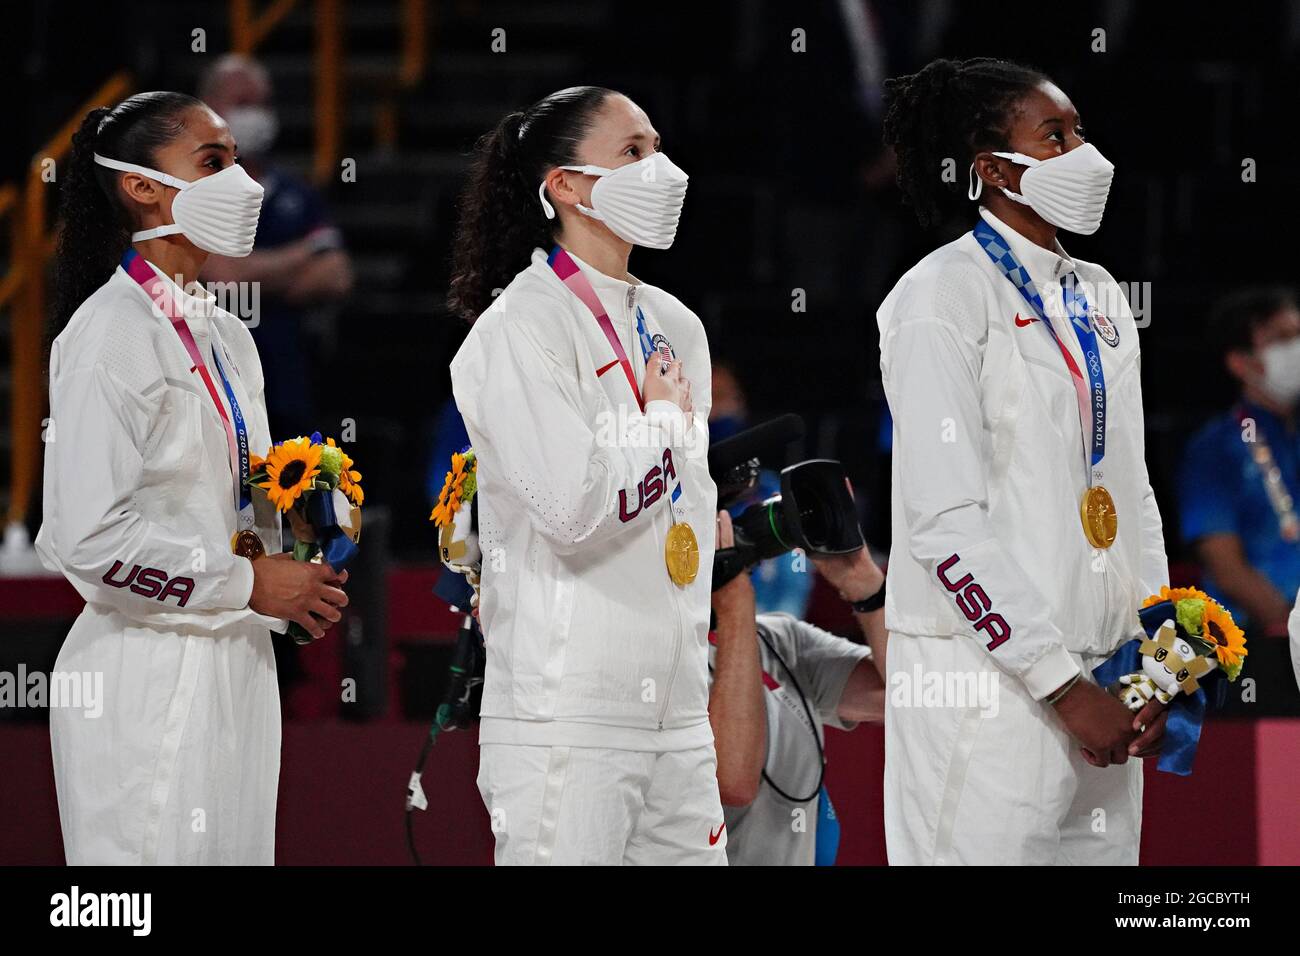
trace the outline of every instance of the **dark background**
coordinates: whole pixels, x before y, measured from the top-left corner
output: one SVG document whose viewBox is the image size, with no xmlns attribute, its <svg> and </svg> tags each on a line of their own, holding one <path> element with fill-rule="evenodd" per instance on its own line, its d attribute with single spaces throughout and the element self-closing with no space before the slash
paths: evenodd
<svg viewBox="0 0 1300 956">
<path fill-rule="evenodd" d="M 446 366 L 465 330 L 443 307 L 457 191 L 469 148 L 500 116 L 566 84 L 598 83 L 625 91 L 644 107 L 664 136 L 665 150 L 693 176 L 677 243 L 669 252 L 637 252 L 632 270 L 672 291 L 702 315 L 715 356 L 733 363 L 747 387 L 755 418 L 793 409 L 809 421 L 804 453 L 842 458 L 866 500 L 865 519 L 873 544 L 887 546 L 887 460 L 879 450 L 880 394 L 874 309 L 901 271 L 970 222 L 922 233 L 900 202 L 879 140 L 879 86 L 861 82 L 841 3 L 583 3 L 434 3 L 430 67 L 420 88 L 403 103 L 399 149 L 384 155 L 372 148 L 367 77 L 383 69 L 400 42 L 395 3 L 346 3 L 349 80 L 344 154 L 357 158 L 358 181 L 326 188 L 357 264 L 358 285 L 343 313 L 329 375 L 335 395 L 319 400 L 323 431 L 343 416 L 354 417 L 369 502 L 391 507 L 395 553 L 416 558 L 430 551 L 424 476 L 432 418 L 449 393 Z M 873 18 L 877 76 L 912 72 L 934 56 L 998 55 L 1021 60 L 1051 75 L 1078 105 L 1092 141 L 1118 166 L 1103 228 L 1092 238 L 1064 237 L 1072 254 L 1104 264 L 1120 281 L 1152 283 L 1151 324 L 1143 333 L 1149 459 L 1173 557 L 1180 557 L 1171 475 L 1188 431 L 1232 397 L 1220 363 L 1202 344 L 1206 308 L 1219 293 L 1244 282 L 1294 280 L 1295 258 L 1290 233 L 1298 196 L 1292 131 L 1297 115 L 1299 14 L 1295 4 L 1076 3 L 999 6 L 969 2 L 875 2 L 850 4 Z M 138 88 L 193 89 L 197 71 L 229 47 L 226 3 L 71 3 L 57 0 L 8 10 L 2 62 L 9 107 L 0 144 L 0 182 L 17 177 L 28 157 L 114 68 L 130 67 Z M 259 53 L 274 77 L 282 125 L 278 158 L 305 173 L 310 156 L 310 19 L 304 11 L 291 16 Z M 1258 163 L 1258 183 L 1241 182 L 1241 161 L 1248 156 Z M 190 52 L 191 30 L 207 30 L 207 54 Z M 807 313 L 790 312 L 793 288 L 807 290 Z M 491 29 L 506 29 L 507 52 L 491 53 Z M 1094 28 L 1106 29 L 1107 53 L 1091 52 Z M 806 30 L 807 53 L 790 51 L 794 28 Z"/>
<path fill-rule="evenodd" d="M 971 226 L 973 217 L 924 233 L 901 204 L 880 139 L 880 77 L 912 72 L 937 55 L 1012 57 L 1047 72 L 1076 102 L 1092 140 L 1118 168 L 1103 228 L 1094 238 L 1064 237 L 1071 254 L 1104 264 L 1122 283 L 1152 283 L 1151 325 L 1142 332 L 1148 456 L 1172 560 L 1188 557 L 1179 539 L 1172 476 L 1186 437 L 1234 392 L 1203 334 L 1208 307 L 1219 294 L 1248 282 L 1295 283 L 1292 225 L 1299 207 L 1293 127 L 1300 112 L 1300 2 L 1185 3 L 765 2 L 429 2 L 429 66 L 419 87 L 402 98 L 396 149 L 378 147 L 375 109 L 402 40 L 398 0 L 346 2 L 344 156 L 356 158 L 358 181 L 324 187 L 355 261 L 357 287 L 343 308 L 314 396 L 323 433 L 353 418 L 367 498 L 366 570 L 349 587 L 365 616 L 350 617 L 341 638 L 281 665 L 286 719 L 279 836 L 280 863 L 402 862 L 402 791 L 437 695 L 457 621 L 430 597 L 435 551 L 425 484 L 436 416 L 450 394 L 446 365 L 466 331 L 443 307 L 457 195 L 472 142 L 507 113 L 567 85 L 590 82 L 626 91 L 646 109 L 691 182 L 677 243 L 669 252 L 637 251 L 633 272 L 675 293 L 704 319 L 714 355 L 734 365 L 747 387 L 754 419 L 797 410 L 809 424 L 798 456 L 840 457 L 854 479 L 872 545 L 888 547 L 888 457 L 879 444 L 883 412 L 873 311 L 894 280 L 924 254 Z M 129 68 L 137 89 L 193 89 L 199 72 L 230 47 L 227 2 L 51 2 L 5 4 L 0 49 L 5 111 L 0 134 L 0 183 L 18 180 L 34 154 L 111 73 Z M 1146 862 L 1294 862 L 1297 738 L 1289 720 L 1216 720 L 1191 779 L 1149 773 Z M 43 713 L 5 712 L 0 734 L 1 861 L 59 862 L 57 814 Z M 434 805 L 418 825 L 427 860 L 486 862 L 491 838 L 473 786 L 474 737 L 457 734 L 440 739 L 425 782 Z M 312 1 L 303 0 L 257 52 L 274 77 L 282 130 L 275 159 L 306 176 L 313 131 Z M 47 670 L 80 602 L 59 579 L 12 579 L 0 602 L 0 670 Z M 879 727 L 830 736 L 830 783 L 847 830 L 844 862 L 882 862 Z M 1259 641 L 1251 659 L 1294 698 L 1285 641 Z M 1231 807 L 1213 838 L 1186 840 L 1204 828 L 1204 807 Z M 367 689 L 360 704 L 338 704 L 341 676 L 357 676 Z M 0 415 L 0 493 L 8 479 L 8 404 Z M 1257 161 L 1258 183 L 1241 182 L 1241 161 Z M 1285 711 L 1271 687 L 1259 700 L 1274 715 Z M 506 30 L 507 52 L 490 52 L 493 29 Z M 807 312 L 790 312 L 793 289 L 806 290 Z M 192 30 L 206 30 L 207 53 L 191 52 Z M 806 30 L 807 53 L 791 52 L 793 29 Z M 865 37 L 846 26 L 861 15 L 874 25 Z M 8 368 L 8 336 L 0 334 L 0 377 Z M 1106 30 L 1106 53 L 1090 49 L 1097 28 Z M 848 635 L 853 622 L 815 620 Z"/>
</svg>

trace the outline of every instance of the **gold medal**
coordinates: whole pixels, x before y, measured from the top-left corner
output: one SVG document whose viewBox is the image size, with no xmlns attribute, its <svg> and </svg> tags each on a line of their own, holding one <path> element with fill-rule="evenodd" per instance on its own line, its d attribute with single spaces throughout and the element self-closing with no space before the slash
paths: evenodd
<svg viewBox="0 0 1300 956">
<path fill-rule="evenodd" d="M 263 543 L 254 531 L 245 529 L 238 532 L 232 537 L 232 553 L 253 560 L 265 556 L 266 552 Z"/>
<path fill-rule="evenodd" d="M 1080 506 L 1080 515 L 1086 538 L 1093 547 L 1099 549 L 1108 549 L 1114 542 L 1117 535 L 1117 514 L 1112 497 L 1104 486 L 1096 485 L 1089 488 L 1082 498 Z"/>
<path fill-rule="evenodd" d="M 699 546 L 692 528 L 687 522 L 677 522 L 669 529 L 665 545 L 665 559 L 669 575 L 673 582 L 681 587 L 687 586 L 696 578 L 699 567 Z"/>
</svg>

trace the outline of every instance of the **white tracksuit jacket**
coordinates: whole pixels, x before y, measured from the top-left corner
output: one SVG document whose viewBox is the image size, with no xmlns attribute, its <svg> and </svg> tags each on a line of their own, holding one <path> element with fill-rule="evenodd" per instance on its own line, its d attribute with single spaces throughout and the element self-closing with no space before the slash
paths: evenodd
<svg viewBox="0 0 1300 956">
<path fill-rule="evenodd" d="M 269 628 L 284 625 L 251 611 L 252 565 L 229 550 L 237 516 L 225 429 L 178 335 L 144 290 L 120 269 L 85 301 L 53 344 L 50 361 L 51 420 L 45 440 L 44 520 L 35 545 L 45 565 L 64 574 L 88 602 L 58 654 L 57 674 L 102 675 L 102 715 L 71 707 L 51 707 L 51 739 L 65 850 L 69 863 L 272 863 L 281 715 Z M 216 347 L 247 422 L 251 450 L 265 450 L 270 444 L 261 368 L 253 338 L 238 319 L 216 307 L 210 295 L 188 295 L 169 282 L 203 355 Z M 255 527 L 271 554 L 280 551 L 279 520 L 261 495 Z"/>
<path fill-rule="evenodd" d="M 1130 307 L 1106 269 L 1035 246 L 984 210 L 985 219 L 1008 241 L 1037 284 L 1061 337 L 1082 369 L 1079 341 L 1063 317 L 1059 277 L 1074 268 L 1090 303 L 1108 314 L 1119 334 L 1115 346 L 1099 340 L 1108 399 L 1104 484 L 1113 496 L 1119 518 L 1117 541 L 1108 550 L 1093 550 L 1084 536 L 1078 509 L 1088 481 L 1076 394 L 1061 354 L 1011 282 L 1004 278 L 969 232 L 925 257 L 900 280 L 878 309 L 883 380 L 894 422 L 892 533 L 886 624 L 891 633 L 926 635 L 964 634 L 979 641 L 1003 670 L 1019 678 L 1033 698 L 1045 697 L 1080 669 L 1067 652 L 1103 656 L 1140 633 L 1137 611 L 1140 601 L 1169 582 L 1161 522 L 1144 461 L 1144 433 L 1138 336 Z M 999 615 L 1010 636 L 988 616 Z"/>
<path fill-rule="evenodd" d="M 669 402 L 651 402 L 644 415 L 591 312 L 556 278 L 541 249 L 476 322 L 451 365 L 454 394 L 478 457 L 479 522 L 484 568 L 480 612 L 488 650 L 479 742 L 665 751 L 712 745 L 707 708 L 707 639 L 717 491 L 707 472 L 707 419 L 710 403 L 710 358 L 699 318 L 673 296 L 651 285 L 617 281 L 576 260 L 606 308 L 640 383 L 645 364 L 635 330 L 636 308 L 642 308 L 650 335 L 664 335 L 692 383 L 695 421 L 685 430 L 680 410 Z M 670 520 L 668 465 L 682 484 L 687 518 L 700 542 L 700 572 L 692 584 L 680 589 L 669 579 L 663 557 Z"/>
</svg>

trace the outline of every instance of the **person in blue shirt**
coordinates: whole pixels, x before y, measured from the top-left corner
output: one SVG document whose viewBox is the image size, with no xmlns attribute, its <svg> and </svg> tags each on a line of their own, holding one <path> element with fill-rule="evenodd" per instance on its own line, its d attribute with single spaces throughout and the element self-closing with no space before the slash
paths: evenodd
<svg viewBox="0 0 1300 956">
<path fill-rule="evenodd" d="M 203 280 L 244 285 L 256 282 L 259 289 L 255 315 L 250 314 L 251 301 L 229 309 L 247 322 L 265 362 L 267 402 L 275 435 L 307 434 L 320 427 L 317 380 L 333 341 L 335 313 L 353 286 L 353 272 L 340 230 L 335 226 L 321 193 L 273 161 L 270 154 L 279 129 L 269 74 L 259 62 L 238 54 L 227 54 L 216 61 L 201 78 L 200 89 L 213 110 L 228 122 L 241 163 L 265 191 L 254 251 L 244 259 L 212 257 L 204 270 Z"/>
<path fill-rule="evenodd" d="M 756 593 L 757 613 L 785 613 L 797 618 L 805 617 L 813 588 L 812 567 L 803 555 L 786 554 L 760 562 L 750 573 Z M 732 366 L 725 362 L 715 361 L 712 368 L 712 404 L 708 426 L 711 446 L 742 431 L 750 425 L 745 391 L 739 378 Z M 765 468 L 760 471 L 756 486 L 726 509 L 732 518 L 738 517 L 744 510 L 780 492 L 780 474 L 776 470 Z"/>
<path fill-rule="evenodd" d="M 1205 589 L 1225 604 L 1244 626 L 1260 636 L 1286 634 L 1286 623 L 1300 585 L 1300 429 L 1296 410 L 1300 397 L 1300 314 L 1293 291 L 1280 288 L 1250 288 L 1231 295 L 1216 306 L 1210 321 L 1210 336 L 1241 392 L 1234 407 L 1210 421 L 1188 443 L 1179 478 L 1182 535 L 1205 567 Z"/>
</svg>

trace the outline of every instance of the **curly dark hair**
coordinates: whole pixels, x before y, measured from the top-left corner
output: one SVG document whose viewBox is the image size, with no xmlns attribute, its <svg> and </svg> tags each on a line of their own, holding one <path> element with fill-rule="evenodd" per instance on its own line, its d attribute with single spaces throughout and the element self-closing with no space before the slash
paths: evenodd
<svg viewBox="0 0 1300 956">
<path fill-rule="evenodd" d="M 576 163 L 576 147 L 590 128 L 594 115 L 613 91 L 601 87 L 577 86 L 554 92 L 521 112 L 512 112 L 476 143 L 469 179 L 461 197 L 448 300 L 451 311 L 472 323 L 492 302 L 495 295 L 527 264 L 533 248 L 551 246 L 560 221 L 545 218 L 538 196 L 539 185 L 549 169 Z"/>
<path fill-rule="evenodd" d="M 1013 62 L 988 57 L 963 60 L 935 59 L 915 74 L 888 79 L 885 84 L 884 140 L 897 154 L 897 183 L 924 228 L 937 223 L 966 203 L 967 178 L 959 174 L 956 182 L 944 180 L 944 162 L 952 160 L 964 168 L 978 151 L 1008 149 L 1008 120 L 1017 101 L 1048 78 L 1041 72 Z"/>
<path fill-rule="evenodd" d="M 134 226 L 131 215 L 122 205 L 116 185 L 119 173 L 94 163 L 94 154 L 156 169 L 155 151 L 173 140 L 184 128 L 183 113 L 203 102 L 183 93 L 160 91 L 135 94 L 112 108 L 94 108 L 85 117 L 73 137 L 71 154 L 60 195 L 58 244 L 54 275 L 54 329 L 61 329 L 84 300 L 109 278 L 130 241 L 130 233 Z"/>
</svg>

